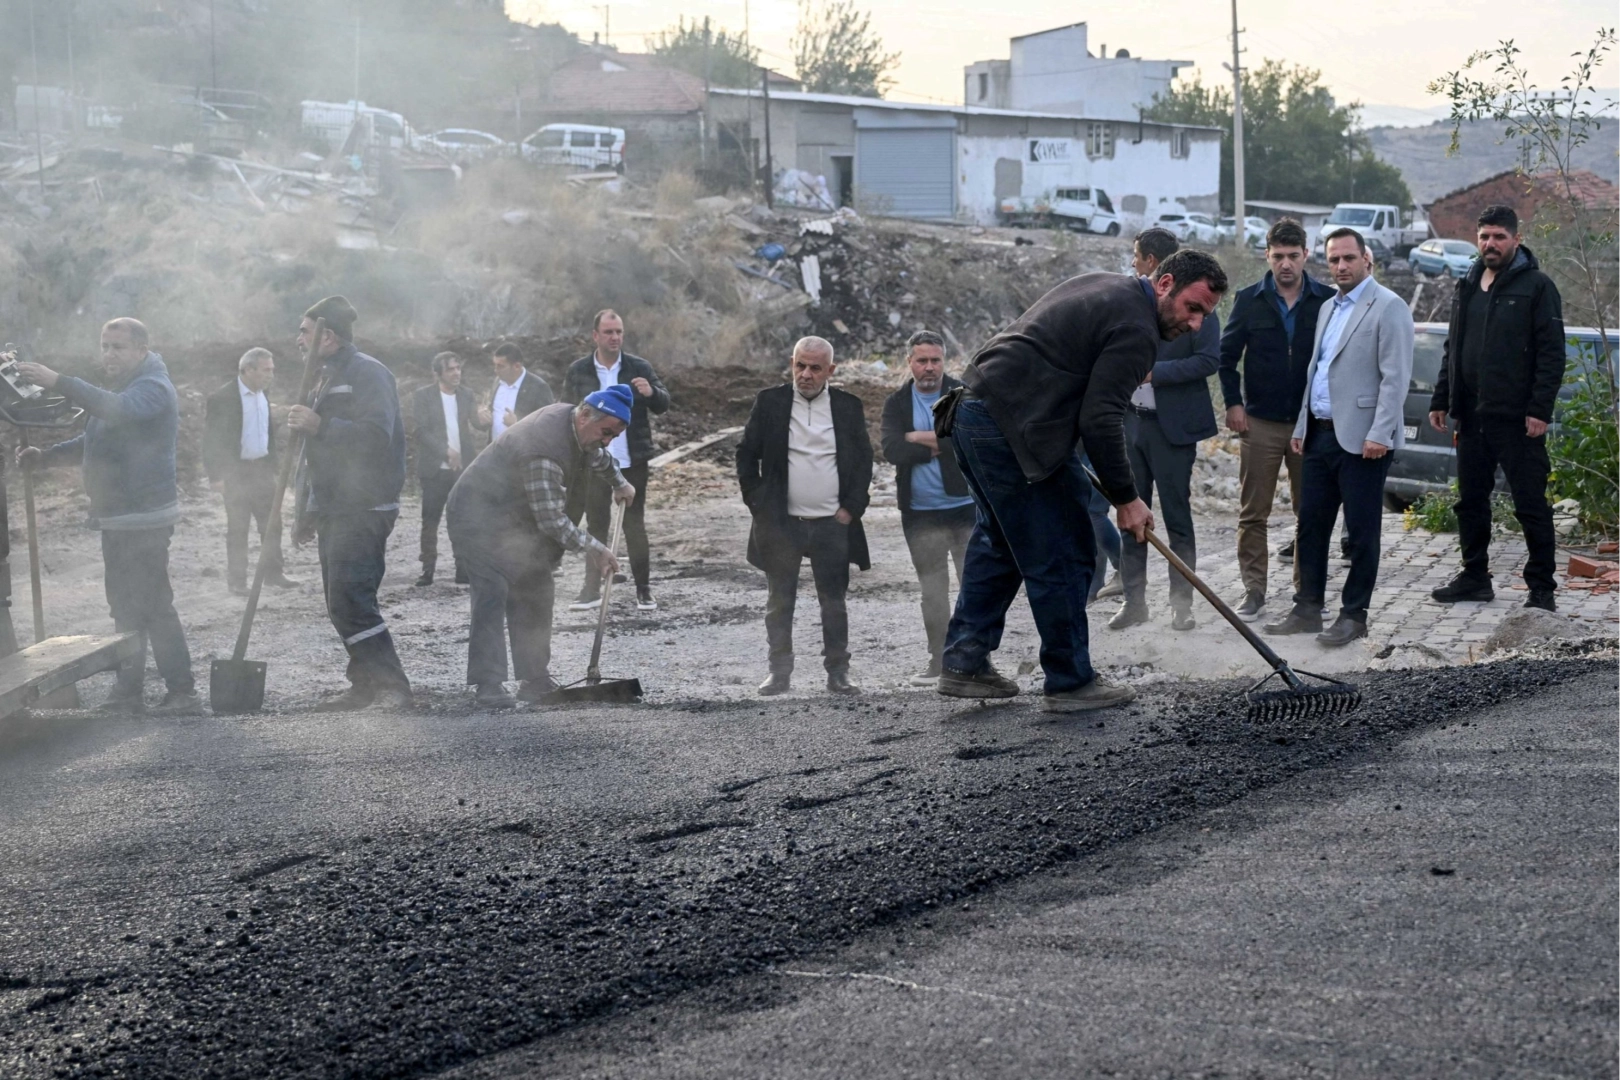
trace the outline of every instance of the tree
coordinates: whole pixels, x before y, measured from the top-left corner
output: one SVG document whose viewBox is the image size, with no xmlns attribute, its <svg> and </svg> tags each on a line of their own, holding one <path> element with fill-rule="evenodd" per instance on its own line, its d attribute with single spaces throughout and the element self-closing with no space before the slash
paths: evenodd
<svg viewBox="0 0 1620 1080">
<path fill-rule="evenodd" d="M 835 0 L 819 4 L 811 0 L 801 0 L 799 21 L 791 42 L 796 70 L 807 92 L 876 97 L 895 82 L 889 74 L 899 63 L 900 53 L 886 53 L 881 40 L 870 28 L 870 14 L 856 9 L 852 0 Z"/>
<path fill-rule="evenodd" d="M 1410 193 L 1398 169 L 1376 157 L 1365 134 L 1357 130 L 1360 104 L 1339 105 L 1321 82 L 1318 70 L 1267 60 L 1243 73 L 1246 198 L 1330 204 L 1342 201 L 1389 203 L 1402 207 L 1410 205 Z M 1207 87 L 1196 80 L 1172 87 L 1166 96 L 1157 96 L 1143 116 L 1148 120 L 1218 127 L 1223 131 L 1220 196 L 1224 207 L 1233 206 L 1232 92 L 1223 86 Z"/>
<path fill-rule="evenodd" d="M 660 32 L 652 43 L 651 52 L 667 65 L 705 79 L 712 85 L 727 87 L 753 87 L 758 80 L 759 50 L 748 42 L 746 35 L 730 33 L 724 29 L 710 31 L 708 19 L 688 25 L 682 17 L 677 26 Z"/>
<path fill-rule="evenodd" d="M 1616 414 L 1620 401 L 1615 359 L 1608 343 L 1608 328 L 1615 325 L 1617 211 L 1613 205 L 1593 206 L 1577 194 L 1573 154 L 1602 129 L 1602 118 L 1617 102 L 1596 99 L 1595 75 L 1617 43 L 1616 31 L 1600 28 L 1590 48 L 1573 54 L 1575 65 L 1556 90 L 1542 90 L 1532 79 L 1513 40 L 1504 40 L 1493 50 L 1474 52 L 1461 67 L 1430 83 L 1428 91 L 1449 101 L 1453 131 L 1448 153 L 1457 152 L 1464 122 L 1487 120 L 1501 124 L 1504 139 L 1526 142 L 1531 152 L 1522 170 L 1527 186 L 1552 186 L 1558 196 L 1538 208 L 1531 226 L 1540 263 L 1566 295 L 1566 325 L 1589 324 L 1600 330 L 1594 353 L 1572 358 L 1565 374 L 1573 396 L 1560 404 L 1559 429 L 1549 441 L 1555 493 L 1580 501 L 1582 525 L 1610 537 L 1620 528 L 1620 430 Z"/>
</svg>

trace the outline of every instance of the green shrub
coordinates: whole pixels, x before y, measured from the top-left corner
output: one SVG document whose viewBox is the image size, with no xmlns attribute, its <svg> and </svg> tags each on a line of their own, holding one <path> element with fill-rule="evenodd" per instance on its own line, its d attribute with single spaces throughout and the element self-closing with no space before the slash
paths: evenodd
<svg viewBox="0 0 1620 1080">
<path fill-rule="evenodd" d="M 1418 498 L 1403 514 L 1403 527 L 1408 531 L 1419 528 L 1435 533 L 1451 533 L 1460 530 L 1455 508 L 1459 498 L 1459 482 L 1453 478 L 1447 490 L 1428 493 Z M 1504 492 L 1497 491 L 1492 494 L 1491 505 L 1493 532 L 1523 532 L 1514 514 L 1511 496 Z"/>
<path fill-rule="evenodd" d="M 1617 430 L 1614 388 L 1605 365 L 1614 359 L 1603 356 L 1594 343 L 1584 343 L 1570 360 L 1566 370 L 1565 385 L 1573 388 L 1573 396 L 1560 402 L 1557 427 L 1549 436 L 1549 453 L 1553 468 L 1549 484 L 1551 500 L 1574 499 L 1580 504 L 1579 519 L 1583 531 L 1589 536 L 1613 537 L 1620 529 L 1620 454 L 1620 434 Z"/>
</svg>

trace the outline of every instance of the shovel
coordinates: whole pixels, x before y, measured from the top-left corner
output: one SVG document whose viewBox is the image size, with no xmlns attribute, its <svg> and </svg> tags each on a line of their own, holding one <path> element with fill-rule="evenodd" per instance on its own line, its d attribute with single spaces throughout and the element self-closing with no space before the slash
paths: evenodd
<svg viewBox="0 0 1620 1080">
<path fill-rule="evenodd" d="M 254 618 L 269 564 L 267 537 L 281 528 L 281 511 L 286 490 L 303 452 L 304 440 L 302 433 L 292 433 L 288 438 L 261 544 L 257 566 L 232 658 L 213 660 L 210 674 L 210 705 L 214 715 L 235 715 L 259 712 L 263 706 L 267 663 L 245 659 Z M 307 403 L 320 367 L 314 355 L 325 329 L 325 321 L 317 320 L 314 332 L 315 345 L 306 359 L 298 403 Z"/>
<path fill-rule="evenodd" d="M 559 688 L 544 696 L 540 703 L 546 705 L 582 702 L 631 703 L 639 700 L 643 692 L 638 678 L 603 680 L 600 673 L 600 661 L 608 614 L 613 575 L 607 572 L 603 577 L 600 593 L 601 600 L 593 648 L 585 679 L 578 683 Z M 616 554 L 621 530 L 624 507 L 615 501 L 612 508 L 609 543 L 609 551 Z"/>
</svg>

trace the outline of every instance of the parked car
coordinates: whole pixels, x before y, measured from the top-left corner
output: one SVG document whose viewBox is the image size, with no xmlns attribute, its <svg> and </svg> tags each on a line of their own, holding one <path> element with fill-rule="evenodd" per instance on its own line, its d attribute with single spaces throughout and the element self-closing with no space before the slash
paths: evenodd
<svg viewBox="0 0 1620 1080">
<path fill-rule="evenodd" d="M 1478 255 L 1478 248 L 1468 241 L 1433 239 L 1416 246 L 1409 254 L 1408 260 L 1414 273 L 1422 273 L 1434 276 L 1446 276 L 1459 279 L 1467 274 Z"/>
<path fill-rule="evenodd" d="M 1368 253 L 1377 269 L 1382 270 L 1388 270 L 1393 264 L 1396 257 L 1393 251 L 1380 239 L 1373 237 L 1366 239 Z"/>
<path fill-rule="evenodd" d="M 1001 223 L 1015 227 L 1033 226 L 1059 227 L 1111 236 L 1119 235 L 1121 226 L 1109 196 L 1102 188 L 1074 187 L 1055 189 L 1049 197 L 1031 198 L 1014 197 L 1002 200 L 999 208 Z"/>
<path fill-rule="evenodd" d="M 1457 474 L 1455 451 L 1450 433 L 1436 432 L 1428 423 L 1428 413 L 1443 360 L 1443 347 L 1450 329 L 1447 323 L 1428 322 L 1415 325 L 1413 371 L 1404 408 L 1406 447 L 1395 453 L 1385 484 L 1385 502 L 1391 509 L 1403 509 L 1427 492 L 1446 490 Z M 1583 355 L 1591 363 L 1600 341 L 1598 330 L 1586 328 L 1566 328 L 1566 355 L 1572 359 Z M 1620 330 L 1608 332 L 1610 357 L 1620 354 Z M 1571 396 L 1573 389 L 1565 385 L 1560 392 L 1560 399 Z"/>
<path fill-rule="evenodd" d="M 510 143 L 498 136 L 478 130 L 451 128 L 421 137 L 418 141 L 418 149 L 428 152 L 437 152 L 457 162 L 494 158 L 504 155 L 512 148 Z"/>
<path fill-rule="evenodd" d="M 409 122 L 400 114 L 369 106 L 360 101 L 332 102 L 306 100 L 301 103 L 301 130 L 304 135 L 323 139 L 333 151 L 348 145 L 355 128 L 360 126 L 359 139 L 362 145 L 394 150 L 407 149 L 417 140 Z"/>
<path fill-rule="evenodd" d="M 1155 225 L 1173 232 L 1180 241 L 1213 244 L 1219 239 L 1219 230 L 1214 220 L 1206 214 L 1198 213 L 1167 212 L 1160 215 Z"/>
<path fill-rule="evenodd" d="M 1414 246 L 1430 238 L 1432 234 L 1429 222 L 1414 217 L 1403 226 L 1401 210 L 1391 204 L 1370 204 L 1342 203 L 1337 205 L 1320 229 L 1314 246 L 1319 253 L 1324 249 L 1326 235 L 1340 228 L 1347 227 L 1354 229 L 1366 239 L 1376 238 L 1381 240 L 1398 255 L 1404 255 Z"/>
<path fill-rule="evenodd" d="M 624 170 L 624 152 L 626 137 L 624 129 L 567 123 L 548 124 L 524 139 L 519 149 L 522 159 L 537 164 L 566 166 L 587 171 Z"/>
<path fill-rule="evenodd" d="M 1245 217 L 1244 237 L 1242 242 L 1244 246 L 1263 246 L 1270 224 L 1265 219 L 1253 216 Z M 1221 241 L 1234 242 L 1236 234 L 1236 218 L 1230 215 L 1220 218 L 1218 225 Z"/>
</svg>

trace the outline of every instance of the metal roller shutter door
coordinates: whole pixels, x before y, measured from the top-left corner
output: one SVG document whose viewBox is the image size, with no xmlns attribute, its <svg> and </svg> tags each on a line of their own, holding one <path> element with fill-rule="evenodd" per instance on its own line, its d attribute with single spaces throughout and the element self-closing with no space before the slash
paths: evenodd
<svg viewBox="0 0 1620 1080">
<path fill-rule="evenodd" d="M 888 216 L 950 220 L 955 214 L 954 153 L 954 130 L 930 129 L 869 129 L 857 131 L 856 182 L 860 199 L 871 202 L 875 212 Z"/>
</svg>

